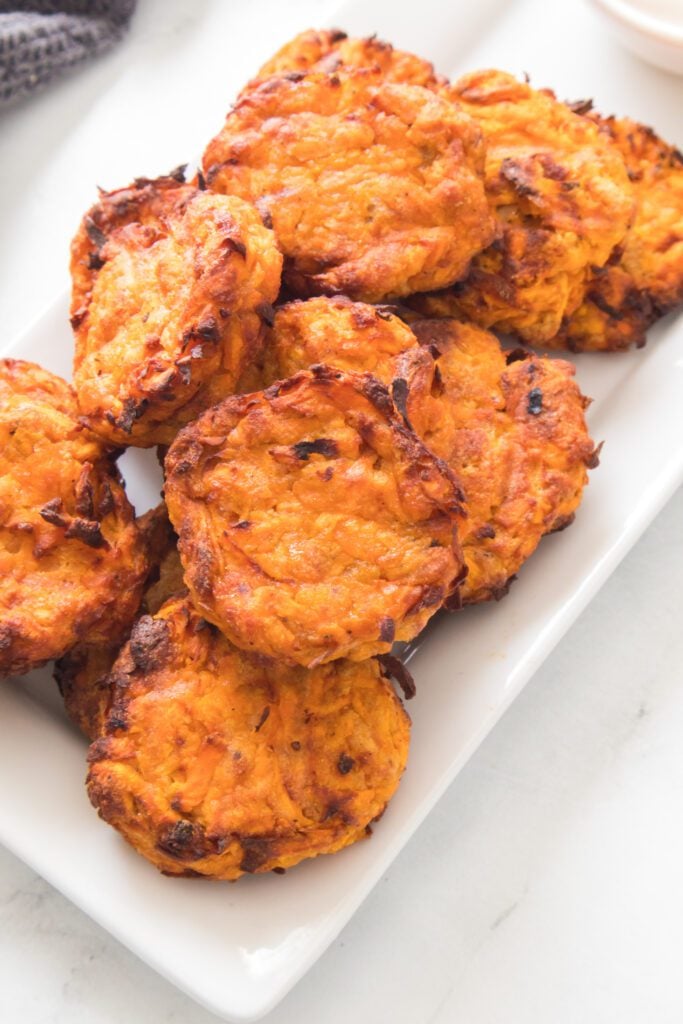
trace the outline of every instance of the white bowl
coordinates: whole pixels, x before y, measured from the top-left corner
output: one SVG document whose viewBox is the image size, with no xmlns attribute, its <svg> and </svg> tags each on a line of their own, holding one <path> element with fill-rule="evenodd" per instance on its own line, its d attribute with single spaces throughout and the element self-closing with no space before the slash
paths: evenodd
<svg viewBox="0 0 683 1024">
<path fill-rule="evenodd" d="M 683 71 L 683 0 L 592 0 L 621 42 L 640 58 L 663 69 L 681 75 Z"/>
</svg>

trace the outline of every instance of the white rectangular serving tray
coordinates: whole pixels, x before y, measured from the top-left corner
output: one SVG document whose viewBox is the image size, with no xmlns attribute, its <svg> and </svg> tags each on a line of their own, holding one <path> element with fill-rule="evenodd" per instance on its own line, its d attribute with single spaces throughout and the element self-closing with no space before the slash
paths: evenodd
<svg viewBox="0 0 683 1024">
<path fill-rule="evenodd" d="M 580 385 L 595 400 L 588 416 L 593 437 L 605 441 L 601 467 L 594 474 L 575 524 L 569 531 L 545 540 L 503 602 L 437 619 L 411 662 L 419 694 L 409 707 L 414 724 L 410 763 L 399 791 L 372 838 L 334 857 L 318 859 L 280 876 L 247 877 L 235 885 L 163 878 L 126 846 L 116 833 L 97 820 L 83 787 L 85 744 L 66 720 L 47 669 L 0 687 L 0 840 L 156 970 L 215 1013 L 231 1021 L 253 1021 L 273 1007 L 331 943 L 487 733 L 683 479 L 683 320 L 670 317 L 656 328 L 643 352 L 575 358 Z M 636 62 L 618 50 L 582 1 L 557 7 L 538 0 L 481 0 L 476 4 L 423 0 L 418 6 L 379 0 L 365 0 L 339 8 L 328 22 L 355 34 L 375 33 L 434 60 L 440 71 L 457 74 L 476 67 L 498 66 L 554 88 L 561 98 L 595 97 L 601 111 L 627 113 L 650 124 L 679 145 L 681 82 Z M 3 353 L 34 360 L 68 377 L 72 353 L 65 297 Z M 155 502 L 160 479 L 151 453 L 131 452 L 121 462 L 139 511 Z M 226 102 L 241 82 L 227 82 Z M 248 46 L 249 40 L 232 40 L 230 46 Z"/>
</svg>

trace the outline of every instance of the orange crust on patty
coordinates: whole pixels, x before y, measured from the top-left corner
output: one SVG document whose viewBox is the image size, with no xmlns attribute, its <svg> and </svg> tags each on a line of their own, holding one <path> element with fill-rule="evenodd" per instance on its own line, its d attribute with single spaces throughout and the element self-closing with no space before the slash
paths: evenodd
<svg viewBox="0 0 683 1024">
<path fill-rule="evenodd" d="M 238 197 L 215 195 L 169 177 L 154 180 L 140 179 L 128 188 L 102 194 L 83 220 L 72 244 L 71 267 L 73 284 L 71 318 L 75 339 L 74 382 L 81 410 L 96 431 L 115 444 L 145 446 L 170 443 L 178 429 L 205 408 L 232 393 L 243 370 L 259 354 L 263 338 L 263 317 L 270 318 L 270 307 L 280 288 L 281 256 L 256 210 Z"/>
<path fill-rule="evenodd" d="M 472 120 L 447 100 L 422 87 L 386 82 L 378 69 L 358 69 L 335 73 L 294 73 L 269 79 L 245 92 L 228 114 L 223 128 L 206 149 L 202 163 L 209 188 L 254 201 L 272 227 L 285 258 L 284 282 L 295 296 L 342 293 L 359 300 L 372 301 L 445 286 L 465 276 L 471 259 L 493 238 L 494 223 L 485 198 L 482 179 L 484 154 L 480 132 Z"/>
<path fill-rule="evenodd" d="M 102 818 L 116 828 L 144 856 L 163 873 L 234 880 L 242 874 L 287 869 L 305 858 L 334 852 L 364 837 L 395 791 L 407 760 L 410 721 L 375 660 L 361 662 L 338 661 L 312 669 L 294 668 L 237 650 L 184 599 L 174 599 L 138 622 L 112 673 L 114 697 L 103 736 L 91 746 L 87 793 Z"/>
<path fill-rule="evenodd" d="M 170 448 L 166 461 L 166 498 L 193 603 L 238 646 L 309 667 L 343 656 L 358 660 L 389 651 L 394 640 L 410 640 L 456 588 L 463 566 L 456 530 L 462 516 L 459 486 L 450 472 L 402 422 L 385 387 L 370 374 L 353 374 L 318 365 L 262 392 L 227 400 L 184 429 Z"/>
<path fill-rule="evenodd" d="M 87 634 L 99 641 L 137 605 L 147 570 L 146 550 L 111 451 L 81 422 L 73 390 L 65 381 L 32 363 L 13 359 L 0 360 L 0 675 L 21 674 L 63 654 Z"/>
<path fill-rule="evenodd" d="M 486 70 L 465 75 L 447 90 L 447 95 L 478 122 L 486 141 L 485 189 L 498 219 L 498 238 L 473 261 L 469 277 L 448 291 L 416 300 L 416 306 L 425 316 L 450 316 L 513 334 L 534 345 L 551 344 L 565 318 L 581 304 L 592 267 L 602 267 L 625 235 L 634 213 L 633 191 L 620 150 L 590 119 L 575 113 L 548 90 L 536 90 L 502 71 Z"/>
<path fill-rule="evenodd" d="M 404 381 L 406 413 L 416 432 L 460 479 L 466 499 L 467 518 L 460 532 L 468 573 L 459 592 L 464 605 L 504 596 L 511 580 L 545 535 L 571 523 L 587 482 L 587 469 L 596 466 L 598 453 L 587 429 L 584 414 L 588 402 L 574 380 L 574 366 L 562 360 L 543 358 L 517 349 L 506 353 L 494 336 L 470 324 L 445 319 L 414 321 L 412 327 L 424 348 L 409 351 L 397 360 L 395 375 Z"/>
</svg>

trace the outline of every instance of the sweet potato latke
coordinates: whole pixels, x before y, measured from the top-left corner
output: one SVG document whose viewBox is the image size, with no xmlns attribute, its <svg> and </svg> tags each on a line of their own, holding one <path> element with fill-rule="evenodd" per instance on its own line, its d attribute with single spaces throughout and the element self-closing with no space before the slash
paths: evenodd
<svg viewBox="0 0 683 1024">
<path fill-rule="evenodd" d="M 91 746 L 88 792 L 95 807 L 138 851 L 165 873 L 235 879 L 242 874 L 288 868 L 305 858 L 338 850 L 363 837 L 390 800 L 405 766 L 409 742 L 409 719 L 374 659 L 362 663 L 339 661 L 310 670 L 293 668 L 236 649 L 182 598 L 166 603 L 155 616 L 140 619 L 113 670 L 113 700 L 103 736 Z"/>
<path fill-rule="evenodd" d="M 339 29 L 325 30 L 308 30 L 301 33 L 280 49 L 259 71 L 256 81 L 293 72 L 321 71 L 330 72 L 351 68 L 378 68 L 386 81 L 423 86 L 427 88 L 435 88 L 444 81 L 435 74 L 433 64 L 409 52 L 399 50 L 375 37 L 367 38 L 350 38 Z"/>
<path fill-rule="evenodd" d="M 459 589 L 463 604 L 502 597 L 515 573 L 536 548 L 542 536 L 569 523 L 579 503 L 587 480 L 586 468 L 595 464 L 596 455 L 583 415 L 587 403 L 573 379 L 574 369 L 564 361 L 535 357 L 518 350 L 507 354 L 493 335 L 477 327 L 452 320 L 421 320 L 403 309 L 408 324 L 386 309 L 340 299 L 319 298 L 287 304 L 277 311 L 266 351 L 271 380 L 303 368 L 319 359 L 348 370 L 370 370 L 389 387 L 412 426 L 428 447 L 448 464 L 464 488 L 467 518 L 458 528 L 469 573 Z"/>
<path fill-rule="evenodd" d="M 85 217 L 72 245 L 72 323 L 75 335 L 74 381 L 81 410 L 96 431 L 117 444 L 145 446 L 169 443 L 181 425 L 195 417 L 200 411 L 234 391 L 238 376 L 258 352 L 262 341 L 262 315 L 267 315 L 280 287 L 281 257 L 255 209 L 237 197 L 214 195 L 168 177 L 154 180 L 140 179 L 130 187 L 102 195 Z"/>
<path fill-rule="evenodd" d="M 22 674 L 50 659 L 59 657 L 86 634 L 98 643 L 137 606 L 147 570 L 146 552 L 111 453 L 79 420 L 74 392 L 66 382 L 32 363 L 11 359 L 0 360 L 0 675 Z"/>
<path fill-rule="evenodd" d="M 461 519 L 460 491 L 451 473 L 400 420 L 387 391 L 374 377 L 317 366 L 259 393 L 227 400 L 184 429 L 170 448 L 166 461 L 166 496 L 170 517 L 177 531 L 186 580 L 196 607 L 239 647 L 310 667 L 342 656 L 358 660 L 389 651 L 394 640 L 412 639 L 454 590 L 463 566 L 456 528 Z"/>
<path fill-rule="evenodd" d="M 683 155 L 658 137 L 652 130 L 628 119 L 606 118 L 591 113 L 592 119 L 607 133 L 622 153 L 636 195 L 636 212 L 633 224 L 605 267 L 593 271 L 588 281 L 585 300 L 563 325 L 556 342 L 574 350 L 622 349 L 632 344 L 644 345 L 646 330 L 655 320 L 683 302 Z"/>
<path fill-rule="evenodd" d="M 67 652 L 55 665 L 55 676 L 69 717 L 87 737 L 94 740 L 102 731 L 110 698 L 110 683 L 108 675 L 137 618 L 142 614 L 155 614 L 166 600 L 185 589 L 177 547 L 177 539 L 169 522 L 165 506 L 162 504 L 139 518 L 138 525 L 146 548 L 148 569 L 144 588 L 138 606 L 130 606 L 128 619 L 120 617 L 112 623 L 105 639 L 101 636 L 93 641 L 87 636 Z"/>
<path fill-rule="evenodd" d="M 265 349 L 264 383 L 268 384 L 319 363 L 327 363 L 340 369 L 371 373 L 384 383 L 392 381 L 395 356 L 418 344 L 412 331 L 391 309 L 351 301 L 343 296 L 321 297 L 287 303 L 276 310 L 273 324 L 267 335 Z"/>
<path fill-rule="evenodd" d="M 416 321 L 411 326 L 422 343 L 432 350 L 409 351 L 397 361 L 396 375 L 407 383 L 406 411 L 411 424 L 429 447 L 449 465 L 461 481 L 466 499 L 467 518 L 460 531 L 468 572 L 459 593 L 464 604 L 501 597 L 523 562 L 533 553 L 543 535 L 569 525 L 580 502 L 587 479 L 587 469 L 597 465 L 597 452 L 587 430 L 583 411 L 588 403 L 575 383 L 573 366 L 562 360 L 537 357 L 516 349 L 506 354 L 494 336 L 472 325 L 444 319 Z"/>
<path fill-rule="evenodd" d="M 333 73 L 294 73 L 269 79 L 245 92 L 228 114 L 223 129 L 209 145 L 202 160 L 208 187 L 255 202 L 272 227 L 285 258 L 284 281 L 295 295 L 344 293 L 369 302 L 445 286 L 465 276 L 471 259 L 493 238 L 494 222 L 486 202 L 482 178 L 484 154 L 480 129 L 447 99 L 419 86 L 385 82 L 379 68 Z"/>
<path fill-rule="evenodd" d="M 418 300 L 418 308 L 429 316 L 452 316 L 512 333 L 532 344 L 551 344 L 563 322 L 581 303 L 591 268 L 603 266 L 626 233 L 634 210 L 633 192 L 620 149 L 596 124 L 556 100 L 550 91 L 539 91 L 501 71 L 478 71 L 462 77 L 447 92 L 481 125 L 486 141 L 486 192 L 497 214 L 499 235 L 492 245 L 474 260 L 467 280 L 436 296 Z"/>
</svg>

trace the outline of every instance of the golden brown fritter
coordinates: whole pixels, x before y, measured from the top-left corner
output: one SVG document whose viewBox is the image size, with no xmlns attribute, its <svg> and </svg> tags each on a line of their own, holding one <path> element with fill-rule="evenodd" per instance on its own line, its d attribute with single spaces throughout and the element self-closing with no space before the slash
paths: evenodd
<svg viewBox="0 0 683 1024">
<path fill-rule="evenodd" d="M 374 659 L 361 663 L 339 661 L 310 670 L 289 667 L 236 649 L 183 599 L 173 599 L 154 616 L 141 618 L 113 670 L 114 698 L 104 735 L 91 746 L 88 793 L 99 814 L 160 870 L 171 875 L 199 875 L 232 880 L 243 874 L 288 868 L 308 857 L 335 852 L 365 836 L 395 791 L 406 762 L 409 742 L 409 719 Z"/>
<path fill-rule="evenodd" d="M 20 674 L 62 655 L 86 634 L 97 641 L 136 608 L 147 569 L 145 550 L 111 452 L 80 421 L 75 396 L 68 383 L 32 363 L 11 359 L 0 360 L 0 675 Z"/>
<path fill-rule="evenodd" d="M 465 493 L 467 518 L 460 532 L 468 573 L 459 592 L 462 602 L 468 604 L 502 596 L 521 565 L 534 551 L 543 535 L 570 524 L 587 482 L 587 469 L 597 465 L 597 452 L 587 430 L 583 411 L 588 403 L 574 381 L 574 367 L 565 361 L 532 356 L 518 349 L 505 353 L 494 336 L 472 325 L 445 319 L 416 321 L 411 326 L 426 348 L 410 351 L 398 359 L 395 373 L 407 383 L 406 413 L 422 440 L 457 473 Z"/>
<path fill-rule="evenodd" d="M 195 606 L 237 646 L 308 667 L 343 656 L 358 660 L 389 651 L 394 640 L 412 639 L 455 588 L 463 565 L 456 532 L 461 515 L 459 488 L 450 472 L 400 421 L 385 387 L 369 374 L 352 374 L 320 365 L 260 392 L 227 400 L 181 431 L 166 458 L 166 501 L 178 535 L 185 576 Z"/>
<path fill-rule="evenodd" d="M 415 306 L 427 316 L 453 316 L 517 335 L 531 344 L 545 344 L 556 335 L 564 318 L 580 305 L 591 268 L 602 267 L 625 235 L 633 213 L 633 194 L 621 152 L 597 125 L 556 100 L 550 91 L 538 91 L 503 72 L 490 70 L 467 74 L 447 91 L 481 125 L 486 141 L 486 190 L 499 222 L 499 238 L 473 261 L 469 277 L 446 292 L 416 300 Z"/>
<path fill-rule="evenodd" d="M 628 119 L 604 118 L 592 113 L 592 118 L 611 138 L 623 155 L 636 197 L 636 212 L 633 224 L 605 267 L 594 271 L 589 278 L 585 300 L 563 325 L 553 344 L 577 350 L 611 350 L 645 344 L 646 329 L 661 316 L 683 302 L 683 157 L 680 152 L 660 139 L 652 130 Z"/>
<path fill-rule="evenodd" d="M 465 276 L 471 258 L 492 240 L 494 227 L 481 182 L 484 155 L 479 128 L 449 101 L 421 87 L 384 81 L 380 69 L 362 69 L 330 74 L 315 72 L 272 78 L 245 92 L 227 116 L 223 129 L 208 146 L 202 162 L 209 187 L 253 201 L 271 224 L 285 259 L 285 283 L 295 295 L 343 293 L 368 302 L 444 286 Z"/>
<path fill-rule="evenodd" d="M 392 45 L 376 38 L 351 38 L 338 29 L 322 30 L 309 29 L 301 33 L 280 49 L 260 70 L 255 81 L 261 81 L 272 76 L 280 76 L 290 73 L 314 71 L 331 72 L 351 68 L 378 68 L 386 81 L 423 86 L 427 88 L 435 88 L 444 81 L 435 74 L 433 65 L 411 53 L 395 49 Z"/>
<path fill-rule="evenodd" d="M 389 308 L 354 302 L 343 296 L 314 298 L 287 303 L 276 310 L 273 324 L 267 334 L 264 360 L 263 380 L 266 385 L 318 363 L 326 363 L 344 370 L 371 373 L 384 383 L 392 381 L 394 357 L 418 343 L 410 328 Z"/>
<path fill-rule="evenodd" d="M 72 245 L 72 323 L 75 335 L 74 380 L 80 407 L 97 433 L 120 445 L 147 446 L 170 443 L 178 429 L 209 405 L 232 393 L 239 375 L 260 350 L 263 335 L 262 316 L 267 316 L 280 288 L 281 259 L 272 232 L 265 228 L 256 210 L 238 197 L 214 195 L 168 177 L 150 181 L 142 178 L 128 188 L 103 194 L 85 217 Z"/>
<path fill-rule="evenodd" d="M 138 526 L 145 546 L 148 566 L 144 590 L 137 605 L 129 607 L 129 618 L 115 620 L 108 635 L 91 642 L 85 637 L 55 663 L 55 675 L 68 716 L 87 737 L 94 739 L 101 734 L 110 700 L 110 687 L 109 673 L 124 643 L 128 640 L 134 622 L 141 614 L 154 614 L 169 597 L 185 590 L 181 565 L 177 549 L 177 538 L 170 524 L 165 505 L 161 504 L 138 519 Z"/>
</svg>

